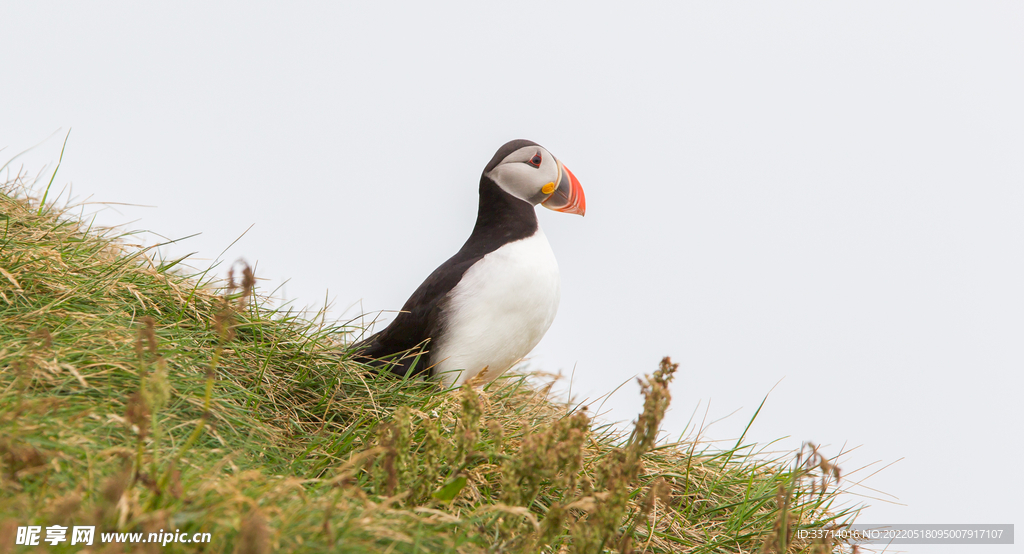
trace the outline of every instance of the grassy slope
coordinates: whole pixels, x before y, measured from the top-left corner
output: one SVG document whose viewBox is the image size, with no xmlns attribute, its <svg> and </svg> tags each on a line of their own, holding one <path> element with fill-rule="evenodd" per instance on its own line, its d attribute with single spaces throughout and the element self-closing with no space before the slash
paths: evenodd
<svg viewBox="0 0 1024 554">
<path fill-rule="evenodd" d="M 796 541 L 792 530 L 825 526 L 847 514 L 830 512 L 836 488 L 814 487 L 832 479 L 829 462 L 813 455 L 798 465 L 751 456 L 752 444 L 714 452 L 691 443 L 653 444 L 668 398 L 667 384 L 673 369 L 667 360 L 646 382 L 646 404 L 631 437 L 591 423 L 585 411 L 566 409 L 519 375 L 501 379 L 483 390 L 442 391 L 434 383 L 374 376 L 336 353 L 345 351 L 336 338 L 347 329 L 275 313 L 240 292 L 216 291 L 127 243 L 126 237 L 86 228 L 87 224 L 31 200 L 12 182 L 0 188 L 0 553 L 12 547 L 17 525 L 96 525 L 101 530 L 210 532 L 212 545 L 167 545 L 167 551 L 510 552 L 564 551 L 573 552 L 625 551 L 670 552 L 829 551 L 831 546 Z"/>
</svg>

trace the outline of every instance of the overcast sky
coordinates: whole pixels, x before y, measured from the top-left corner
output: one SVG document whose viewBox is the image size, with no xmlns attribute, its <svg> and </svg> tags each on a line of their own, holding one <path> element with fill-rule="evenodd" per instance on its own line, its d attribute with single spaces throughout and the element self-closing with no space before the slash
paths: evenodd
<svg viewBox="0 0 1024 554">
<path fill-rule="evenodd" d="M 1024 523 L 1020 472 L 1024 343 L 1024 6 L 1019 2 L 861 2 L 851 3 L 666 3 L 654 5 L 555 2 L 506 5 L 414 3 L 194 4 L 6 2 L 1 5 L 0 161 L 43 141 L 12 165 L 33 173 L 54 167 L 66 130 L 72 129 L 53 193 L 71 183 L 76 199 L 146 205 L 102 210 L 97 221 L 179 237 L 203 233 L 164 251 L 168 256 L 196 252 L 191 264 L 203 268 L 251 226 L 223 258 L 254 261 L 267 289 L 279 286 L 299 305 L 331 304 L 334 318 L 398 309 L 423 278 L 461 246 L 474 224 L 480 171 L 501 144 L 516 137 L 537 140 L 571 168 L 587 192 L 586 218 L 538 210 L 562 270 L 560 314 L 530 362 L 536 370 L 575 372 L 574 394 L 594 398 L 630 381 L 604 405 L 610 419 L 629 421 L 641 406 L 633 375 L 653 371 L 664 354 L 681 363 L 665 428 L 677 436 L 690 419 L 722 420 L 703 432 L 708 440 L 736 439 L 764 396 L 777 384 L 747 437 L 782 451 L 814 440 L 830 455 L 859 446 L 840 462 L 853 481 L 891 464 L 854 491 L 873 498 L 860 523 Z M 911 552 L 963 552 L 965 547 L 911 546 Z M 974 552 L 1009 553 L 1013 547 L 986 546 Z"/>
</svg>

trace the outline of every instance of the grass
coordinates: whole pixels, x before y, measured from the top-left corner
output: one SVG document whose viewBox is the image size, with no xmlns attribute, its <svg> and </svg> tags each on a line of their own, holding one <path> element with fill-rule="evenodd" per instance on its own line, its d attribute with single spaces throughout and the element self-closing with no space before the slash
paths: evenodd
<svg viewBox="0 0 1024 554">
<path fill-rule="evenodd" d="M 193 552 L 695 552 L 832 552 L 844 546 L 799 540 L 795 530 L 835 527 L 853 514 L 839 506 L 838 469 L 810 446 L 801 457 L 766 457 L 741 439 L 733 448 L 715 449 L 692 440 L 668 444 L 657 441 L 675 367 L 667 357 L 642 383 L 645 405 L 630 434 L 594 421 L 586 409 L 551 400 L 548 389 L 521 375 L 508 375 L 481 389 L 443 390 L 434 382 L 377 375 L 349 359 L 344 338 L 359 329 L 272 309 L 254 290 L 251 269 L 239 265 L 225 284 L 204 273 L 189 275 L 179 260 L 154 259 L 154 250 L 129 246 L 130 234 L 95 228 L 68 212 L 34 199 L 20 178 L 0 186 L 0 552 L 40 548 L 14 546 L 18 526 L 95 525 L 98 551 Z M 206 544 L 99 544 L 100 532 L 210 533 Z M 80 551 L 66 540 L 51 551 Z"/>
</svg>

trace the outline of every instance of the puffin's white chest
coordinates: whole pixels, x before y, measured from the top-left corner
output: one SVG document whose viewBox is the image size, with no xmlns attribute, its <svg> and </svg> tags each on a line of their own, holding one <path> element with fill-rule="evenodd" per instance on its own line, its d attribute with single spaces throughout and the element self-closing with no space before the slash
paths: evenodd
<svg viewBox="0 0 1024 554">
<path fill-rule="evenodd" d="M 483 382 L 491 381 L 527 355 L 540 341 L 555 317 L 560 297 L 558 265 L 544 233 L 539 229 L 533 236 L 507 244 L 488 254 L 466 271 L 459 283 L 451 292 L 445 314 L 446 322 L 431 359 L 436 361 L 435 372 L 446 385 L 461 385 L 487 367 Z"/>
</svg>

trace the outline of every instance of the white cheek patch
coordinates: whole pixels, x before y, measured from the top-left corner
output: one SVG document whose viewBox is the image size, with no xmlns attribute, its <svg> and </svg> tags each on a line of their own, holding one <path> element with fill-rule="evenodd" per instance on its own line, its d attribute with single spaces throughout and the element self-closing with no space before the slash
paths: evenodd
<svg viewBox="0 0 1024 554">
<path fill-rule="evenodd" d="M 507 157 L 503 162 L 492 170 L 488 175 L 500 187 L 511 195 L 532 204 L 536 204 L 545 199 L 547 195 L 542 192 L 543 187 L 549 183 L 554 182 L 557 186 L 558 169 L 556 160 L 547 151 L 534 147 L 521 149 Z M 531 158 L 539 149 L 543 160 L 540 167 L 535 167 L 525 162 Z M 515 161 L 521 157 L 523 161 Z"/>
</svg>

